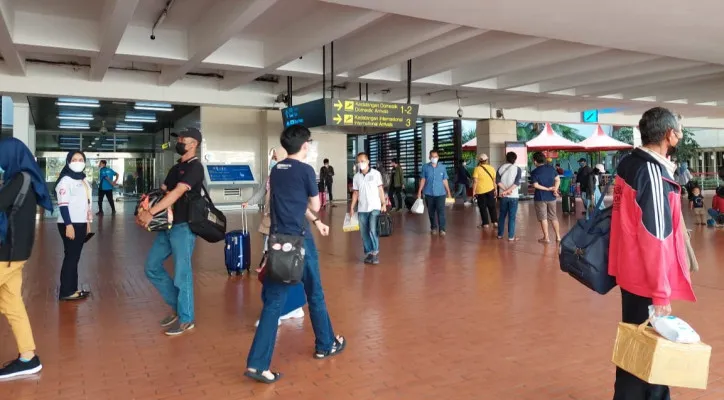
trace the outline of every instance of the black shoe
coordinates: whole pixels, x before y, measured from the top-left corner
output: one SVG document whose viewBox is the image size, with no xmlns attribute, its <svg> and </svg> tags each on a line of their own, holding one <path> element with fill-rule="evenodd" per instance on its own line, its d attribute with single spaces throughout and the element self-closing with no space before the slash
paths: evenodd
<svg viewBox="0 0 724 400">
<path fill-rule="evenodd" d="M 374 256 L 372 254 L 368 254 L 365 258 L 363 262 L 366 264 L 372 264 Z"/>
<path fill-rule="evenodd" d="M 0 369 L 0 380 L 9 379 L 16 377 L 36 374 L 42 370 L 42 364 L 41 364 L 38 356 L 37 355 L 27 362 L 21 360 L 18 358 L 4 365 L 4 367 Z"/>
<path fill-rule="evenodd" d="M 105 214 L 103 212 L 100 212 L 96 213 L 96 216 L 102 216 Z"/>
<path fill-rule="evenodd" d="M 374 265 L 378 265 L 380 263 L 379 258 L 380 257 L 376 254 L 372 256 L 370 263 Z"/>
</svg>

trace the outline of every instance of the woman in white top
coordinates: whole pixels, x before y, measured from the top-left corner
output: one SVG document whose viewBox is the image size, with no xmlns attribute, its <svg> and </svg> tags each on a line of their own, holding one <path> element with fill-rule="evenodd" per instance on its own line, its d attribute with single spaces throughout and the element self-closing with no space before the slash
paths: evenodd
<svg viewBox="0 0 724 400">
<path fill-rule="evenodd" d="M 90 231 L 91 215 L 91 189 L 84 173 L 86 162 L 86 156 L 81 152 L 74 151 L 69 153 L 66 159 L 66 165 L 61 172 L 55 186 L 60 213 L 58 228 L 64 244 L 64 258 L 61 271 L 59 297 L 63 301 L 86 299 L 90 293 L 78 289 L 78 265 L 85 240 Z"/>
</svg>

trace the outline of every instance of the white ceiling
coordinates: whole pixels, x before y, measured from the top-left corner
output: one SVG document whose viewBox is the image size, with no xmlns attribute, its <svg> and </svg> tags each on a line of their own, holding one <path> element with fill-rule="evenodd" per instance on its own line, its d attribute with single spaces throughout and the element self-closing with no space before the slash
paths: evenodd
<svg viewBox="0 0 724 400">
<path fill-rule="evenodd" d="M 74 63 L 78 68 L 87 68 L 89 81 L 102 81 L 110 67 L 158 72 L 158 86 L 174 85 L 191 73 L 212 75 L 207 79 L 219 79 L 219 90 L 231 90 L 248 85 L 263 76 L 276 75 L 280 84 L 268 84 L 269 91 L 280 92 L 286 89 L 285 76 L 294 76 L 295 96 L 321 96 L 322 46 L 334 42 L 335 83 L 340 97 L 358 97 L 360 82 L 368 83 L 371 95 L 394 102 L 406 99 L 406 60 L 412 59 L 413 100 L 426 105 L 459 100 L 463 107 L 489 103 L 495 108 L 581 111 L 590 108 L 616 108 L 635 112 L 655 104 L 668 104 L 687 115 L 724 117 L 724 27 L 719 18 L 724 14 L 724 2 L 713 0 L 686 2 L 670 0 L 611 0 L 607 2 L 583 0 L 341 0 L 173 0 L 167 16 L 154 33 L 157 40 L 150 40 L 151 29 L 168 0 L 0 0 L 0 53 L 4 61 L 3 73 L 24 76 L 27 64 L 45 61 Z"/>
</svg>

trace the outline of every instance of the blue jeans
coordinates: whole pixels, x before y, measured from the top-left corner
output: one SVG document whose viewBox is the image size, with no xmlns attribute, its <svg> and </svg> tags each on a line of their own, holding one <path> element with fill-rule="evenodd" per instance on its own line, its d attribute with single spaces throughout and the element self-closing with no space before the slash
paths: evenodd
<svg viewBox="0 0 724 400">
<path fill-rule="evenodd" d="M 720 214 L 716 209 L 715 211 L 712 207 L 712 209 L 708 209 L 708 213 L 712 219 L 716 220 Z"/>
<path fill-rule="evenodd" d="M 446 230 L 445 203 L 446 195 L 438 196 L 427 196 L 426 194 L 425 199 L 426 205 L 430 221 L 431 229 L 433 231 L 437 230 L 444 231 Z"/>
<path fill-rule="evenodd" d="M 498 231 L 498 236 L 502 238 L 505 228 L 505 219 L 508 218 L 508 235 L 509 239 L 513 239 L 515 236 L 516 218 L 518 207 L 518 198 L 501 197 L 500 200 L 500 205 Z"/>
<path fill-rule="evenodd" d="M 274 281 L 267 278 L 264 283 L 264 303 L 259 323 L 247 360 L 247 367 L 262 371 L 269 370 L 278 331 L 278 320 L 282 314 L 282 310 L 292 286 Z M 304 273 L 302 278 L 302 282 L 309 306 L 310 318 L 315 335 L 315 351 L 321 353 L 330 351 L 334 345 L 335 337 L 326 305 L 320 277 L 318 253 L 312 237 L 306 237 L 304 245 L 305 251 Z"/>
<path fill-rule="evenodd" d="M 454 195 L 455 199 L 456 198 L 462 197 L 464 202 L 468 202 L 467 189 L 467 185 L 463 183 L 458 183 L 456 186 L 456 191 Z"/>
<path fill-rule="evenodd" d="M 299 283 L 300 284 L 290 285 L 286 301 L 283 306 L 281 310 L 281 316 L 285 315 L 299 308 L 303 307 L 306 303 L 306 297 L 303 284 Z M 265 302 L 266 298 L 267 285 L 263 285 L 262 290 L 262 301 Z"/>
<path fill-rule="evenodd" d="M 380 210 L 374 210 L 370 212 L 359 212 L 358 215 L 360 231 L 363 243 L 364 251 L 366 255 L 379 253 L 379 245 L 378 222 Z"/>
<path fill-rule="evenodd" d="M 159 292 L 163 299 L 177 314 L 181 323 L 195 322 L 194 305 L 193 278 L 191 260 L 194 249 L 196 237 L 191 231 L 187 223 L 173 225 L 170 230 L 158 232 L 145 264 L 145 274 L 149 280 Z M 164 261 L 172 255 L 174 259 L 174 279 L 170 277 L 163 265 Z"/>
</svg>

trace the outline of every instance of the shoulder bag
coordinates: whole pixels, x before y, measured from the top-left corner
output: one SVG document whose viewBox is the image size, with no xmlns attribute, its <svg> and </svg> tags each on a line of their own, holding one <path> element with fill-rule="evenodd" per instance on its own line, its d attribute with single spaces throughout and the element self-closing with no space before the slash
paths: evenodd
<svg viewBox="0 0 724 400">
<path fill-rule="evenodd" d="M 270 193 L 270 210 L 272 225 L 272 231 L 268 240 L 268 254 L 266 266 L 267 278 L 277 282 L 289 284 L 296 284 L 302 280 L 304 269 L 304 260 L 305 252 L 304 248 L 305 232 L 303 228 L 300 235 L 279 234 L 278 229 L 278 224 L 274 210 L 274 201 L 271 199 L 272 193 Z"/>
<path fill-rule="evenodd" d="M 224 240 L 226 234 L 227 220 L 224 214 L 215 207 L 211 199 L 205 186 L 201 184 L 201 193 L 190 191 L 186 193 L 188 204 L 188 221 L 191 231 L 198 236 L 210 243 L 215 243 Z"/>
<path fill-rule="evenodd" d="M 494 194 L 495 198 L 498 198 L 499 196 L 499 189 L 497 186 L 496 180 L 494 179 L 492 175 L 485 166 L 486 165 L 481 166 L 481 167 L 491 179 L 494 186 Z"/>
</svg>

